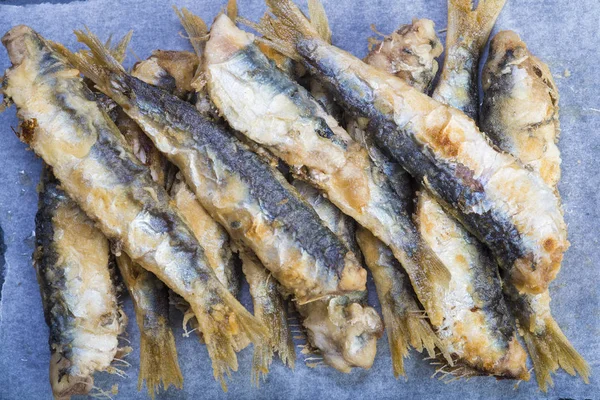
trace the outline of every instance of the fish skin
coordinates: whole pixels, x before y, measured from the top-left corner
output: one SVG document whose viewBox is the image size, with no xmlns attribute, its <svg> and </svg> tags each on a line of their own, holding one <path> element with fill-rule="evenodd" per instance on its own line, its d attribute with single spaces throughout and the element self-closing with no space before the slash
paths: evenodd
<svg viewBox="0 0 600 400">
<path fill-rule="evenodd" d="M 434 321 L 437 321 L 437 311 L 441 306 L 435 302 L 443 291 L 447 272 L 419 237 L 417 230 L 401 201 L 377 167 L 372 163 L 366 150 L 352 139 L 305 89 L 272 64 L 253 43 L 253 37 L 237 28 L 224 14 L 213 23 L 210 40 L 206 43 L 205 72 L 208 90 L 212 100 L 231 126 L 267 149 L 287 163 L 299 178 L 307 181 L 327 194 L 328 199 L 346 214 L 368 229 L 390 246 L 413 280 L 419 296 Z M 243 93 L 245 97 L 243 103 L 237 94 Z"/>
<path fill-rule="evenodd" d="M 264 30 L 281 50 L 303 61 L 306 66 L 319 75 L 345 107 L 368 118 L 377 144 L 434 194 L 449 211 L 455 210 L 455 215 L 470 231 L 491 248 L 501 267 L 507 270 L 509 278 L 520 290 L 536 294 L 545 290 L 558 273 L 564 252 L 567 248 L 566 227 L 557 198 L 539 177 L 521 166 L 512 156 L 497 151 L 469 118 L 457 109 L 443 105 L 414 89 L 400 80 L 365 64 L 351 55 L 322 41 L 306 21 L 297 7 L 289 0 L 267 0 L 271 11 L 276 15 L 263 19 Z"/>
<path fill-rule="evenodd" d="M 436 330 L 440 349 L 444 349 L 453 360 L 447 370 L 456 371 L 457 376 L 493 375 L 505 378 L 528 379 L 525 351 L 517 340 L 513 322 L 502 295 L 502 285 L 497 270 L 497 265 L 486 249 L 453 218 L 449 216 L 431 195 L 421 188 L 417 193 L 417 206 L 415 212 L 415 221 L 422 235 L 450 272 L 451 276 L 448 290 L 444 295 L 444 321 Z M 418 77 L 434 77 L 438 62 L 427 62 L 440 55 L 441 50 L 432 45 L 427 53 L 414 37 L 415 28 L 397 30 L 385 49 L 389 54 L 409 55 L 420 54 L 424 62 L 418 63 L 424 70 L 419 73 L 405 63 L 394 64 L 378 57 L 367 57 L 365 61 L 381 70 L 395 75 L 423 92 L 427 91 L 429 85 L 416 83 L 411 74 L 417 72 Z M 428 34 L 436 36 L 432 24 Z"/>
<path fill-rule="evenodd" d="M 104 234 L 119 244 L 132 260 L 151 272 L 191 304 L 201 326 L 209 353 L 214 360 L 213 367 L 215 377 L 224 384 L 223 375 L 237 368 L 235 338 L 246 335 L 253 340 L 258 340 L 265 330 L 218 281 L 208 265 L 203 251 L 162 187 L 153 181 L 147 168 L 138 162 L 114 124 L 98 106 L 90 92 L 83 84 L 78 71 L 69 66 L 64 58 L 52 49 L 50 44 L 28 27 L 21 25 L 10 30 L 2 40 L 8 51 L 13 66 L 7 71 L 5 93 L 16 103 L 25 130 L 20 133 L 20 139 L 25 142 L 50 165 L 65 190 L 87 214 L 93 217 Z M 56 44 L 52 44 L 52 48 L 61 48 Z"/>
<path fill-rule="evenodd" d="M 511 153 L 540 176 L 548 186 L 558 193 L 557 184 L 560 178 L 561 159 L 557 143 L 560 132 L 558 112 L 559 94 L 548 66 L 531 54 L 526 45 L 516 33 L 511 31 L 501 31 L 491 40 L 490 53 L 483 70 L 483 80 L 484 98 L 481 115 L 481 126 L 501 150 Z M 549 291 L 534 295 L 520 292 L 511 285 L 504 285 L 504 291 L 508 304 L 516 318 L 522 335 L 532 359 L 537 381 L 541 390 L 546 392 L 549 386 L 554 386 L 551 374 L 561 367 L 571 375 L 580 374 L 585 383 L 589 382 L 590 367 L 570 343 L 551 314 Z"/>
<path fill-rule="evenodd" d="M 50 381 L 54 398 L 69 398 L 73 395 L 85 395 L 93 388 L 93 372 L 110 370 L 110 365 L 118 352 L 118 335 L 124 331 L 126 324 L 117 302 L 115 291 L 109 272 L 109 242 L 77 205 L 60 187 L 47 166 L 43 171 L 39 189 L 39 207 L 36 217 L 36 249 L 33 257 L 40 289 L 46 322 L 50 330 L 49 343 L 51 352 L 50 367 Z"/>
<path fill-rule="evenodd" d="M 473 120 L 478 121 L 479 100 L 478 77 L 480 59 L 490 34 L 506 0 L 480 0 L 474 10 L 472 0 L 448 0 L 448 26 L 446 40 L 446 52 L 443 69 L 440 78 L 432 96 L 435 100 L 456 108 L 462 111 Z"/>
<path fill-rule="evenodd" d="M 365 288 L 366 274 L 354 256 L 332 232 L 323 225 L 315 213 L 299 196 L 280 173 L 241 143 L 225 128 L 201 116 L 193 106 L 159 89 L 126 74 L 110 56 L 98 40 L 79 32 L 79 38 L 91 46 L 97 65 L 93 66 L 74 55 L 70 58 L 86 73 L 96 80 L 97 85 L 119 103 L 153 140 L 158 149 L 177 166 L 207 212 L 228 231 L 234 240 L 239 240 L 252 250 L 285 288 L 301 302 L 333 294 Z"/>
</svg>

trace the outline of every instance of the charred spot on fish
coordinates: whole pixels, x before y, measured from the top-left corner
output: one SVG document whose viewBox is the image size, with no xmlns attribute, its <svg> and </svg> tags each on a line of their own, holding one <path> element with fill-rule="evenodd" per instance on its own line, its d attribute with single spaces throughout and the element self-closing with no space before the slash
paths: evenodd
<svg viewBox="0 0 600 400">
<path fill-rule="evenodd" d="M 538 78 L 542 78 L 543 77 L 543 73 L 539 67 L 535 65 L 533 67 L 534 74 L 535 73 Z"/>
<path fill-rule="evenodd" d="M 317 118 L 317 122 L 316 133 L 321 137 L 326 139 L 331 140 L 335 138 L 335 135 L 323 118 Z"/>
<path fill-rule="evenodd" d="M 176 81 L 174 77 L 165 72 L 162 72 L 159 77 L 157 83 L 156 81 L 156 86 L 157 86 L 166 91 L 170 92 L 174 92 L 176 88 Z"/>
<path fill-rule="evenodd" d="M 234 221 L 230 223 L 230 227 L 233 229 L 237 229 L 241 228 L 242 225 L 240 221 Z"/>
<path fill-rule="evenodd" d="M 472 192 L 477 192 L 481 193 L 484 192 L 484 188 L 482 184 L 478 180 L 474 178 L 474 173 L 472 170 L 460 163 L 457 163 L 455 169 L 455 174 L 461 181 L 464 185 L 471 189 Z"/>
<path fill-rule="evenodd" d="M 36 129 L 38 125 L 36 117 L 28 120 L 22 121 L 19 127 L 19 131 L 17 133 L 18 138 L 29 145 L 33 138 Z"/>
</svg>

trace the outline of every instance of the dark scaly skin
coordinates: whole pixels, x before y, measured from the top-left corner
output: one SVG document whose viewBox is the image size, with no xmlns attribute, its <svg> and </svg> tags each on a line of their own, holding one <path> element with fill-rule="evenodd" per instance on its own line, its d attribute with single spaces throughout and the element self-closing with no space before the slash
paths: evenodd
<svg viewBox="0 0 600 400">
<path fill-rule="evenodd" d="M 490 47 L 490 54 L 483 71 L 484 100 L 481 115 L 481 126 L 500 148 L 512 154 L 541 176 L 546 184 L 558 192 L 557 184 L 560 178 L 560 154 L 557 143 L 560 132 L 558 113 L 558 90 L 547 65 L 530 53 L 526 45 L 516 33 L 511 31 L 502 31 L 493 38 Z M 538 384 L 544 393 L 554 383 L 551 374 L 560 367 L 572 375 L 579 373 L 584 381 L 588 383 L 590 372 L 588 364 L 572 346 L 551 314 L 549 290 L 537 295 L 519 292 L 514 286 L 506 283 L 503 287 L 508 304 L 516 318 L 522 335 L 532 358 Z"/>
<path fill-rule="evenodd" d="M 117 302 L 114 288 L 109 271 L 109 244 L 105 237 L 95 228 L 93 223 L 59 186 L 48 167 L 42 173 L 39 197 L 39 208 L 36 218 L 36 248 L 34 259 L 46 322 L 50 331 L 49 343 L 51 352 L 50 367 L 50 381 L 55 398 L 68 398 L 72 395 L 86 394 L 93 388 L 93 372 L 110 370 L 110 365 L 118 350 L 118 336 L 125 328 Z M 91 258 L 86 262 L 81 262 L 85 256 Z"/>
<path fill-rule="evenodd" d="M 79 35 L 91 46 L 97 61 L 109 68 L 95 77 L 99 87 L 119 103 L 153 140 L 155 144 L 179 169 L 203 206 L 233 237 L 252 249 L 265 265 L 288 291 L 294 293 L 299 302 L 346 291 L 364 288 L 366 275 L 354 256 L 329 229 L 323 226 L 318 217 L 287 182 L 282 175 L 239 141 L 225 128 L 205 118 L 190 104 L 126 74 L 106 52 L 99 41 Z M 283 254 L 284 258 L 292 254 L 293 259 L 288 262 L 279 256 L 273 257 L 273 252 Z M 95 73 L 90 66 L 86 72 L 92 79 Z M 300 255 L 314 261 L 309 262 L 299 259 Z M 86 71 L 85 63 L 81 68 Z"/>
<path fill-rule="evenodd" d="M 63 57 L 51 49 L 47 42 L 27 26 L 17 26 L 4 36 L 3 43 L 7 48 L 13 67 L 7 71 L 5 93 L 17 104 L 19 118 L 29 123 L 19 137 L 48 163 L 66 191 L 86 213 L 94 218 L 105 235 L 116 243 L 137 263 L 151 272 L 191 304 L 201 326 L 213 364 L 215 377 L 223 381 L 223 375 L 237 368 L 236 340 L 247 335 L 253 340 L 258 340 L 265 330 L 218 281 L 212 270 L 207 264 L 203 249 L 171 203 L 166 191 L 152 179 L 148 169 L 138 162 L 113 122 L 97 105 L 92 94 L 84 85 L 76 70 L 72 69 Z"/>
</svg>

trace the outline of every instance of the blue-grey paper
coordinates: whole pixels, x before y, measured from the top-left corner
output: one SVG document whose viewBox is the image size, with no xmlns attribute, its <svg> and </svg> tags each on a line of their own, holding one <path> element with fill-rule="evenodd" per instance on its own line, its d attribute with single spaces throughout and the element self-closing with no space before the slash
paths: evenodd
<svg viewBox="0 0 600 400">
<path fill-rule="evenodd" d="M 229 381 L 229 393 L 223 393 L 218 383 L 213 380 L 211 364 L 205 348 L 194 335 L 184 338 L 179 316 L 175 315 L 174 328 L 184 380 L 183 391 L 170 389 L 157 398 L 195 399 L 282 398 L 289 399 L 322 398 L 336 399 L 359 398 L 496 399 L 566 398 L 581 399 L 600 398 L 600 381 L 597 374 L 600 361 L 599 255 L 600 205 L 600 175 L 597 161 L 600 157 L 600 82 L 598 68 L 600 61 L 600 4 L 595 0 L 508 0 L 495 29 L 512 29 L 519 33 L 533 53 L 549 64 L 560 91 L 561 121 L 562 180 L 560 186 L 571 246 L 566 254 L 561 272 L 551 288 L 553 314 L 567 336 L 593 368 L 589 386 L 561 371 L 554 377 L 555 387 L 546 394 L 539 392 L 535 381 L 517 383 L 484 377 L 446 384 L 431 377 L 437 369 L 414 350 L 406 364 L 408 380 L 393 378 L 389 349 L 385 337 L 379 341 L 376 361 L 369 371 L 358 369 L 347 375 L 326 367 L 307 368 L 300 353 L 296 369 L 289 370 L 277 359 L 261 389 L 252 388 L 250 377 L 252 347 L 239 353 L 239 370 Z M 32 263 L 34 217 L 37 207 L 36 189 L 41 163 L 16 137 L 11 128 L 19 125 L 13 107 L 0 115 L 0 221 L 7 249 L 4 281 L 0 303 L 0 399 L 48 399 L 52 397 L 48 377 L 48 329 L 44 322 L 41 301 Z M 139 58 L 146 58 L 155 49 L 191 49 L 170 6 L 186 7 L 210 22 L 223 7 L 225 0 L 89 0 L 64 4 L 6 5 L 0 1 L 0 35 L 16 24 L 28 24 L 45 36 L 73 48 L 79 47 L 71 30 L 86 26 L 103 38 L 112 33 L 118 36 L 133 28 L 132 50 Z M 360 56 L 365 56 L 371 24 L 375 24 L 378 31 L 386 33 L 416 17 L 433 19 L 440 32 L 446 26 L 446 0 L 378 0 L 374 1 L 330 0 L 324 1 L 330 20 L 335 44 Z M 130 399 L 147 398 L 146 391 L 137 392 L 138 346 L 139 338 L 129 299 L 125 301 L 130 318 L 127 336 L 135 350 L 125 359 L 131 364 L 125 378 L 105 373 L 96 374 L 95 386 L 108 391 L 118 384 L 118 393 L 113 398 Z M 255 21 L 266 9 L 261 0 L 239 0 L 239 13 Z M 9 68 L 9 60 L 4 49 L 0 47 L 0 71 Z M 376 297 L 371 283 L 370 302 L 376 306 Z M 250 297 L 246 294 L 242 301 L 248 306 Z M 126 63 L 130 65 L 135 59 L 130 55 Z"/>
</svg>

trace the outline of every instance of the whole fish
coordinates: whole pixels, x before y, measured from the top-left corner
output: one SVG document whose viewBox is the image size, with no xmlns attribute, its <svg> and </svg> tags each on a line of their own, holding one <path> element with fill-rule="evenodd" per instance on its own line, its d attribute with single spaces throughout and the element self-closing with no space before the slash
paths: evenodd
<svg viewBox="0 0 600 400">
<path fill-rule="evenodd" d="M 548 66 L 531 54 L 526 45 L 515 32 L 503 31 L 494 36 L 490 46 L 490 54 L 483 71 L 484 98 L 481 116 L 481 125 L 499 148 L 512 154 L 524 164 L 540 175 L 546 184 L 554 190 L 560 178 L 560 153 L 556 143 L 559 136 L 558 102 L 559 94 Z M 587 363 L 569 342 L 552 316 L 550 309 L 550 295 L 548 291 L 535 295 L 520 292 L 510 285 L 505 285 L 504 290 L 507 301 L 516 319 L 532 360 L 538 384 L 543 391 L 554 384 L 550 374 L 560 367 L 572 375 L 579 373 L 585 382 L 589 381 L 590 370 Z"/>
<path fill-rule="evenodd" d="M 437 258 L 420 238 L 410 217 L 387 180 L 381 178 L 378 167 L 372 163 L 367 152 L 360 144 L 355 142 L 305 89 L 272 64 L 253 43 L 253 36 L 237 28 L 227 16 L 221 15 L 213 22 L 205 56 L 205 76 L 210 97 L 231 126 L 268 150 L 288 164 L 296 175 L 322 190 L 333 204 L 360 224 L 371 231 L 391 248 L 411 277 L 417 293 L 433 320 L 437 321 L 441 305 L 437 304 L 446 283 L 447 273 Z"/>
<path fill-rule="evenodd" d="M 256 257 L 249 249 L 244 248 L 239 250 L 242 263 L 242 269 L 247 278 L 254 305 L 254 313 L 265 325 L 269 331 L 269 337 L 260 343 L 255 343 L 252 374 L 254 383 L 258 386 L 261 376 L 267 375 L 275 350 L 279 353 L 281 359 L 293 369 L 295 354 L 286 309 L 287 305 L 279 291 L 276 282 Z M 235 295 L 239 292 L 240 283 L 238 270 L 235 265 L 229 236 L 223 227 L 214 220 L 201 205 L 187 185 L 177 173 L 170 189 L 170 193 L 176 205 L 187 220 L 199 241 L 205 249 L 208 260 L 220 281 Z M 146 82 L 172 92 L 171 86 L 185 88 L 180 97 L 195 101 L 198 111 L 207 118 L 215 118 L 214 107 L 201 87 L 197 90 L 198 86 L 194 82 L 200 57 L 194 53 L 171 51 L 155 51 L 149 59 L 135 65 L 132 75 Z M 193 313 L 183 299 L 177 299 L 177 305 L 184 313 L 184 329 L 189 321 L 194 326 Z M 202 52 L 203 47 L 194 42 L 196 50 Z"/>
<path fill-rule="evenodd" d="M 6 73 L 4 92 L 18 107 L 17 115 L 23 122 L 19 137 L 50 165 L 65 190 L 89 216 L 93 217 L 104 234 L 117 243 L 133 261 L 154 274 L 164 283 L 190 303 L 200 324 L 213 364 L 215 378 L 222 381 L 229 370 L 237 368 L 236 341 L 247 335 L 252 341 L 260 340 L 265 330 L 261 323 L 246 311 L 218 280 L 208 265 L 204 252 L 176 209 L 172 205 L 166 191 L 152 179 L 148 169 L 137 160 L 115 125 L 99 107 L 78 74 L 54 48 L 62 48 L 57 44 L 50 44 L 30 28 L 22 25 L 11 29 L 2 39 L 13 65 Z"/>
<path fill-rule="evenodd" d="M 462 111 L 473 120 L 477 121 L 479 106 L 479 94 L 478 83 L 479 61 L 490 34 L 506 0 L 482 0 L 478 2 L 477 7 L 473 10 L 473 0 L 448 0 L 448 24 L 446 40 L 446 54 L 440 80 L 433 93 L 433 99 L 456 108 Z"/>
<path fill-rule="evenodd" d="M 354 367 L 370 368 L 373 364 L 376 353 L 377 340 L 382 336 L 383 329 L 380 317 L 374 309 L 366 305 L 367 290 L 340 296 L 335 296 L 303 305 L 298 305 L 297 309 L 301 316 L 303 325 L 307 331 L 308 340 L 313 347 L 318 349 L 326 363 L 343 372 L 348 372 Z M 315 210 L 324 223 L 356 254 L 360 254 L 355 234 L 356 230 L 356 223 L 336 207 L 318 190 L 305 182 L 294 179 L 293 184 L 301 195 Z"/>
<path fill-rule="evenodd" d="M 340 102 L 355 113 L 369 118 L 375 142 L 439 199 L 447 210 L 454 212 L 461 222 L 491 249 L 502 267 L 507 270 L 511 281 L 521 290 L 531 293 L 539 293 L 545 290 L 558 273 L 564 252 L 567 248 L 566 228 L 557 198 L 538 176 L 524 168 L 512 156 L 497 151 L 480 131 L 472 120 L 458 110 L 433 100 L 401 80 L 366 64 L 349 54 L 323 41 L 292 0 L 267 0 L 271 12 L 260 22 L 261 31 L 276 49 L 303 62 L 313 73 L 317 73 Z"/>
<path fill-rule="evenodd" d="M 77 32 L 78 38 L 90 47 L 93 59 L 70 54 L 69 59 L 104 92 L 115 100 L 138 123 L 160 151 L 176 165 L 206 211 L 226 229 L 234 240 L 239 240 L 252 250 L 285 288 L 301 303 L 325 296 L 365 288 L 366 271 L 361 267 L 356 258 L 320 220 L 282 175 L 239 141 L 224 127 L 200 115 L 193 106 L 168 93 L 128 75 L 91 33 Z"/>
<path fill-rule="evenodd" d="M 51 352 L 49 376 L 53 394 L 55 399 L 69 399 L 72 395 L 87 395 L 93 387 L 93 372 L 114 370 L 110 363 L 118 356 L 118 336 L 124 331 L 126 324 L 125 316 L 118 306 L 114 288 L 109 272 L 109 242 L 77 205 L 60 187 L 47 166 L 43 171 L 39 191 L 39 207 L 36 217 L 36 247 L 34 259 L 46 322 L 50 331 L 49 344 Z"/>
<path fill-rule="evenodd" d="M 513 323 L 504 301 L 496 264 L 485 248 L 454 219 L 444 211 L 435 199 L 424 190 L 417 192 L 417 207 L 415 213 L 415 221 L 422 235 L 451 274 L 448 290 L 444 294 L 443 322 L 436 330 L 440 348 L 444 349 L 451 358 L 450 365 L 443 368 L 444 377 L 465 377 L 484 374 L 508 378 L 527 379 L 526 354 L 517 339 Z M 436 74 L 426 68 L 437 69 L 437 62 L 421 62 L 423 71 L 410 67 L 410 63 L 397 64 L 381 62 L 378 58 L 369 56 L 365 59 L 370 65 L 373 61 L 378 68 L 400 77 L 416 88 L 426 91 L 427 85 L 415 83 L 415 79 L 406 77 L 411 71 L 426 80 Z M 436 46 L 430 46 L 430 53 L 425 52 L 419 42 L 413 39 L 413 30 L 401 29 L 396 32 L 393 40 L 388 44 L 387 51 L 393 54 L 420 54 L 425 61 L 440 55 Z M 406 185 L 406 192 L 412 193 L 410 185 Z M 436 35 L 432 27 L 430 34 Z M 455 7 L 451 1 L 448 7 Z M 449 31 L 449 37 L 454 35 Z"/>
</svg>

